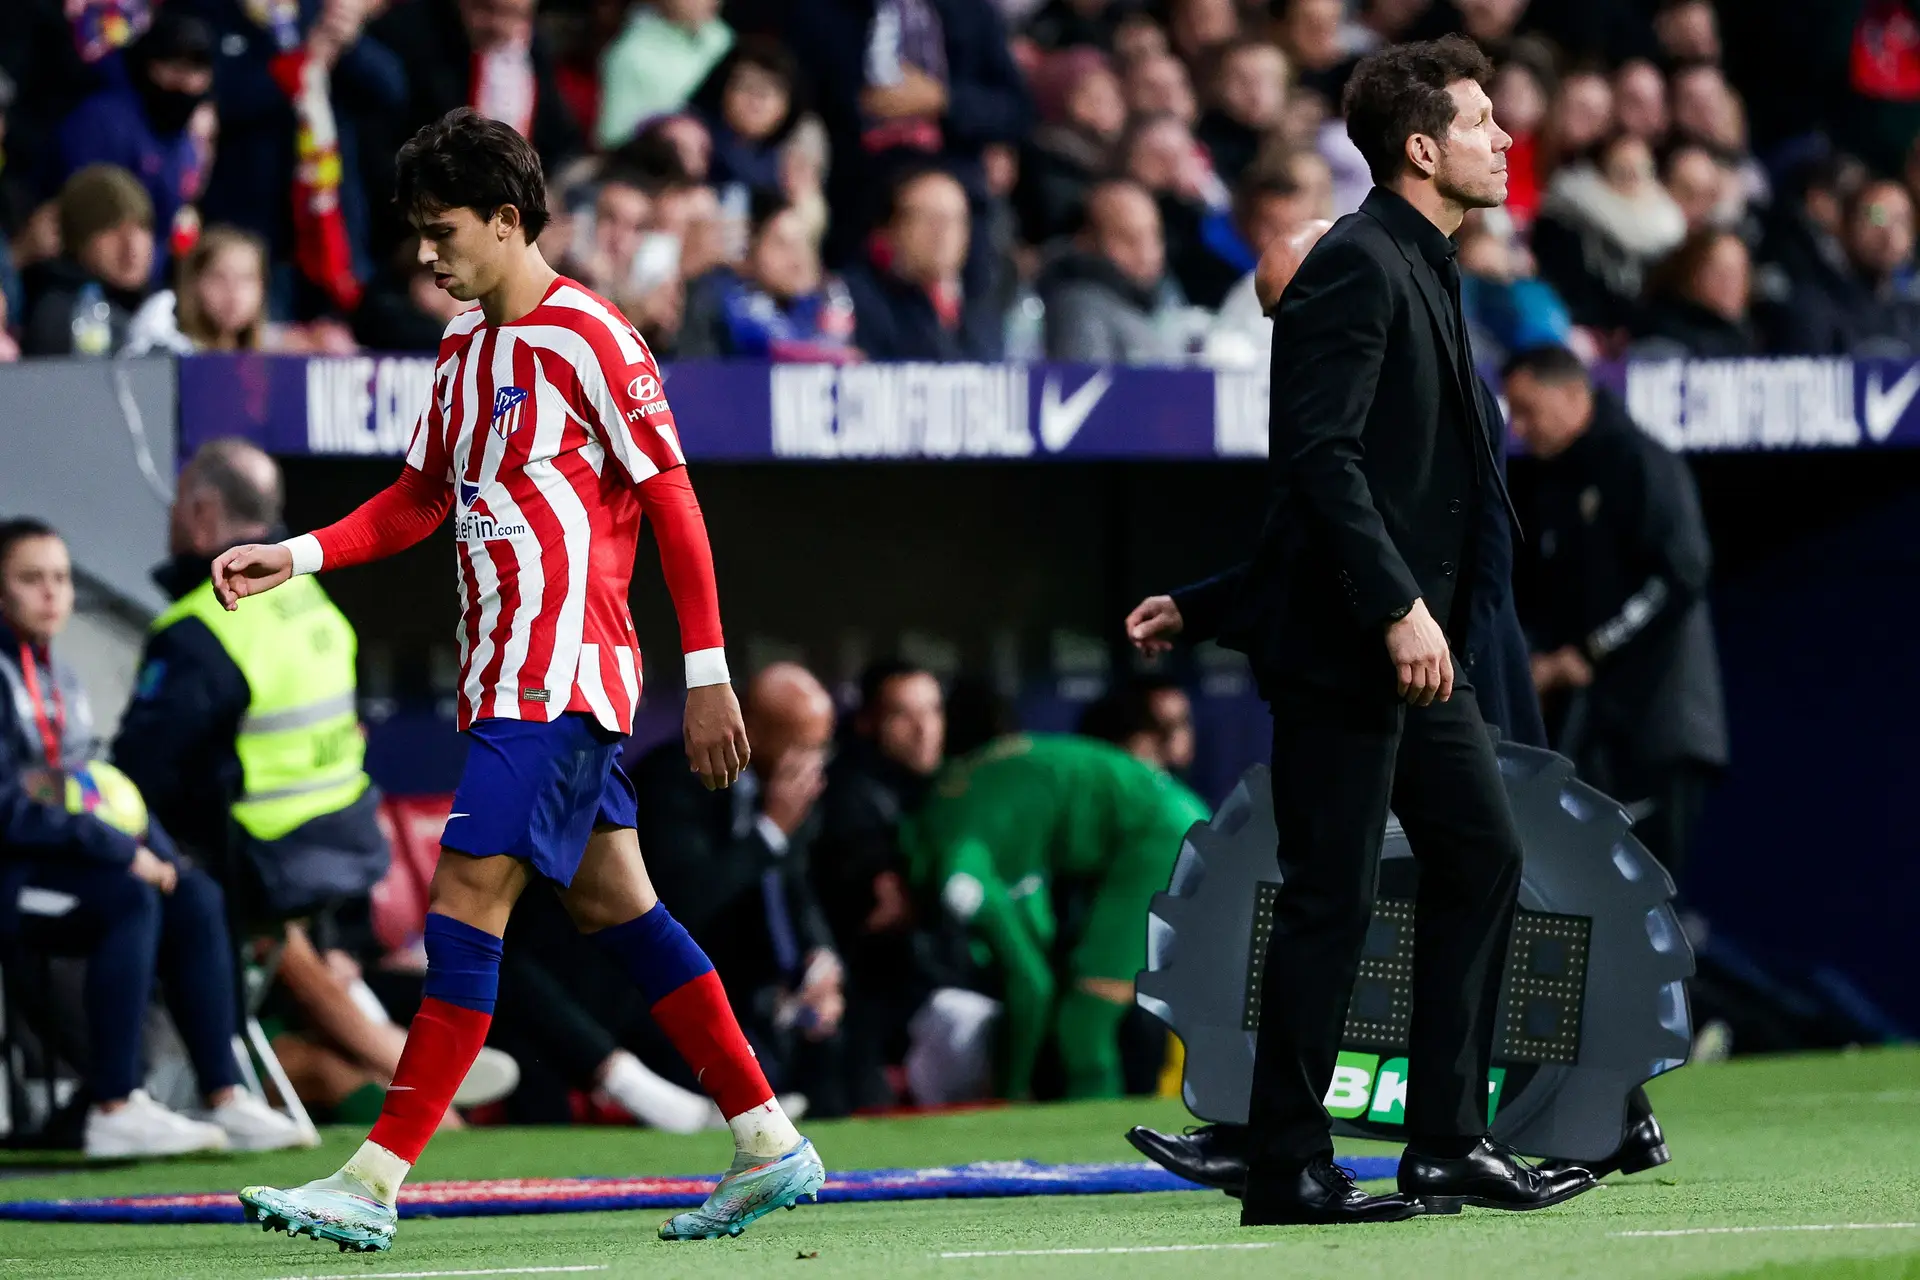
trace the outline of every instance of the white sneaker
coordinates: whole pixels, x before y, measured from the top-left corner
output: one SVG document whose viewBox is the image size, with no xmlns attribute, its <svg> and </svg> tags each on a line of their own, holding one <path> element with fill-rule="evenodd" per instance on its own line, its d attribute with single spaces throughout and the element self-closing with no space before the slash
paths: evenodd
<svg viewBox="0 0 1920 1280">
<path fill-rule="evenodd" d="M 515 1059 L 503 1051 L 492 1047 L 482 1047 L 477 1058 L 454 1095 L 453 1105 L 462 1108 L 482 1106 L 508 1097 L 517 1088 L 521 1073 Z"/>
<path fill-rule="evenodd" d="M 191 1119 L 159 1105 L 143 1090 L 134 1090 L 123 1105 L 110 1113 L 93 1107 L 87 1115 L 84 1134 L 84 1154 L 96 1159 L 176 1156 L 195 1152 L 228 1150 L 230 1144 L 227 1132 L 217 1125 Z"/>
<path fill-rule="evenodd" d="M 234 1091 L 229 1100 L 205 1113 L 204 1118 L 222 1131 L 229 1140 L 232 1148 L 241 1151 L 271 1151 L 309 1144 L 299 1126 L 289 1117 L 270 1107 L 256 1095 L 243 1088 Z"/>
</svg>

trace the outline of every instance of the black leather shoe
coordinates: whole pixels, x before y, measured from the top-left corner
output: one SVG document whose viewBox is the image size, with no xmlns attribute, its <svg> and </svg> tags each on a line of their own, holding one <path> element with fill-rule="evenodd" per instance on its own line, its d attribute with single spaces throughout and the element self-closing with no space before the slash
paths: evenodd
<svg viewBox="0 0 1920 1280">
<path fill-rule="evenodd" d="M 1138 1151 L 1163 1168 L 1190 1181 L 1240 1196 L 1246 1180 L 1247 1171 L 1244 1153 L 1245 1127 L 1236 1125 L 1205 1125 L 1176 1136 L 1136 1125 L 1125 1136 Z"/>
<path fill-rule="evenodd" d="M 1418 1216 L 1425 1210 L 1402 1195 L 1372 1196 L 1358 1189 L 1351 1172 L 1323 1156 L 1288 1178 L 1253 1177 L 1249 1182 L 1241 1216 L 1241 1226 L 1319 1225 L 1396 1222 Z"/>
<path fill-rule="evenodd" d="M 1598 1181 L 1614 1173 L 1632 1175 L 1668 1163 L 1671 1158 L 1663 1133 L 1656 1119 L 1649 1113 L 1628 1128 L 1620 1146 L 1611 1156 L 1595 1161 L 1546 1160 L 1539 1166 L 1542 1172 L 1556 1172 L 1575 1167 L 1586 1167 Z"/>
<path fill-rule="evenodd" d="M 1536 1210 L 1561 1203 L 1596 1186 L 1594 1175 L 1584 1166 L 1572 1166 L 1550 1172 L 1527 1163 L 1504 1144 L 1483 1138 L 1469 1155 L 1455 1159 L 1423 1155 L 1408 1147 L 1399 1164 L 1398 1185 L 1403 1195 L 1422 1204 L 1428 1213 L 1450 1214 L 1459 1212 L 1463 1205 L 1512 1210 Z"/>
</svg>

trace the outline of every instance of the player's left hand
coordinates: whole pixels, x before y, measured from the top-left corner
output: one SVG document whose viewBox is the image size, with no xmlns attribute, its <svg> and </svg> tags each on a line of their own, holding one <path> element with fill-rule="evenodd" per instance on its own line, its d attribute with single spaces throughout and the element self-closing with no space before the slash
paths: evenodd
<svg viewBox="0 0 1920 1280">
<path fill-rule="evenodd" d="M 213 561 L 211 568 L 212 585 L 219 601 L 227 611 L 236 610 L 241 597 L 260 594 L 289 580 L 293 575 L 292 553 L 280 544 L 247 544 L 225 551 Z"/>
<path fill-rule="evenodd" d="M 723 683 L 694 688 L 688 692 L 684 720 L 683 737 L 691 771 L 699 774 L 708 790 L 730 788 L 750 761 L 750 751 L 740 706 L 730 684 Z"/>
</svg>

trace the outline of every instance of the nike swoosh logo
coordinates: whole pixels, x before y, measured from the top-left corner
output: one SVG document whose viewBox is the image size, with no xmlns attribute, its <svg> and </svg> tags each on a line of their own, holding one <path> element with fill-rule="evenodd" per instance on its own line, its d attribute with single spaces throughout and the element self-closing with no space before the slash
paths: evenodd
<svg viewBox="0 0 1920 1280">
<path fill-rule="evenodd" d="M 1883 387 L 1881 374 L 1877 371 L 1870 375 L 1866 389 L 1864 406 L 1865 428 L 1870 438 L 1877 443 L 1887 440 L 1920 391 L 1920 364 L 1909 369 L 1892 387 Z"/>
<path fill-rule="evenodd" d="M 414 1087 L 410 1086 L 392 1085 L 387 1086 L 387 1092 L 405 1092 L 414 1091 Z"/>
<path fill-rule="evenodd" d="M 469 813 L 461 812 L 459 813 L 451 813 L 447 816 L 449 821 L 456 819 L 472 816 Z"/>
<path fill-rule="evenodd" d="M 1066 447 L 1078 433 L 1113 383 L 1111 373 L 1103 369 L 1062 401 L 1058 376 L 1049 375 L 1043 385 L 1039 419 L 1040 436 L 1043 446 L 1050 452 L 1057 453 Z"/>
</svg>

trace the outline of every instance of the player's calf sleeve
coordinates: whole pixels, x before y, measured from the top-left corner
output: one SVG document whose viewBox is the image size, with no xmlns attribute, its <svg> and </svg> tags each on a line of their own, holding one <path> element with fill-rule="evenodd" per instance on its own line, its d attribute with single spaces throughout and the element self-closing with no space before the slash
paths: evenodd
<svg viewBox="0 0 1920 1280">
<path fill-rule="evenodd" d="M 1071 1099 L 1119 1097 L 1124 1089 L 1119 1047 L 1119 1030 L 1128 1008 L 1076 988 L 1063 993 L 1055 1017 L 1056 1038 L 1066 1078 L 1067 1097 Z"/>
<path fill-rule="evenodd" d="M 662 903 L 640 916 L 591 935 L 614 954 L 646 998 L 655 1020 L 696 1075 L 702 1087 L 728 1120 L 771 1102 L 773 1094 L 735 1018 L 722 985 L 709 958 Z"/>
<path fill-rule="evenodd" d="M 426 917 L 425 946 L 428 964 L 421 1007 L 411 1023 L 395 1077 L 368 1140 L 410 1165 L 416 1162 L 485 1042 L 497 995 L 502 939 L 445 915 L 431 913 Z"/>
</svg>

